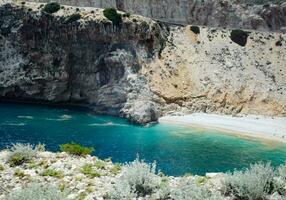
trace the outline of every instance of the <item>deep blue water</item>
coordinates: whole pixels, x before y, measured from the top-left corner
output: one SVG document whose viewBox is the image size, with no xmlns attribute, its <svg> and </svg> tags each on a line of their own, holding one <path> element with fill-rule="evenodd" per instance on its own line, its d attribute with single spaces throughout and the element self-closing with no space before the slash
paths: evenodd
<svg viewBox="0 0 286 200">
<path fill-rule="evenodd" d="M 171 175 L 182 175 L 186 173 L 190 173 L 203 175 L 207 172 L 223 172 L 235 169 L 241 169 L 248 166 L 251 163 L 262 161 L 271 161 L 273 165 L 278 165 L 282 163 L 286 160 L 286 148 L 285 144 L 273 143 L 268 143 L 252 140 L 248 140 L 241 138 L 224 134 L 217 131 L 200 129 L 174 125 L 159 124 L 149 127 L 138 126 L 130 124 L 124 119 L 108 116 L 104 116 L 94 115 L 86 111 L 61 107 L 37 106 L 17 104 L 0 103 L 0 149 L 4 148 L 16 142 L 36 144 L 40 142 L 46 144 L 47 150 L 58 151 L 59 149 L 58 145 L 72 141 L 88 146 L 93 146 L 95 149 L 94 155 L 102 159 L 112 157 L 112 161 L 122 163 L 134 160 L 137 154 L 148 162 L 156 161 L 160 170 L 166 174 Z"/>
</svg>

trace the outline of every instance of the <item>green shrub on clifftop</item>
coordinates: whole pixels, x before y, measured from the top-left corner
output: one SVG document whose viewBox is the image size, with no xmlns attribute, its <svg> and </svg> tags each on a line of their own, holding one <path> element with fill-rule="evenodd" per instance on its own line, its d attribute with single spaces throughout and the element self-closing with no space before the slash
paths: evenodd
<svg viewBox="0 0 286 200">
<path fill-rule="evenodd" d="M 200 28 L 197 26 L 192 26 L 191 25 L 190 30 L 196 34 L 199 34 L 200 32 Z"/>
<path fill-rule="evenodd" d="M 57 178 L 61 178 L 63 176 L 63 172 L 62 171 L 58 171 L 54 169 L 47 169 L 43 171 L 41 175 L 44 176 L 48 176 Z"/>
<path fill-rule="evenodd" d="M 56 2 L 50 2 L 52 3 L 48 3 L 43 7 L 42 11 L 43 11 L 50 14 L 54 13 L 60 10 L 61 7 L 60 4 L 59 4 Z"/>
<path fill-rule="evenodd" d="M 85 165 L 81 168 L 81 172 L 85 175 L 91 178 L 98 177 L 102 176 L 99 174 L 101 173 L 99 173 L 94 170 L 92 165 L 91 164 L 87 164 Z"/>
<path fill-rule="evenodd" d="M 114 25 L 118 25 L 122 22 L 122 18 L 121 14 L 117 13 L 117 10 L 113 8 L 107 8 L 105 9 L 104 9 L 103 13 L 106 18 L 113 22 Z"/>
<path fill-rule="evenodd" d="M 73 155 L 83 156 L 91 154 L 94 150 L 94 148 L 92 147 L 86 147 L 82 146 L 79 144 L 73 143 L 75 142 L 73 142 L 69 143 L 60 145 L 60 150 L 64 152 L 66 152 Z"/>
<path fill-rule="evenodd" d="M 230 37 L 232 41 L 240 45 L 241 46 L 245 46 L 247 42 L 247 37 L 248 39 L 249 32 L 248 32 L 238 29 L 234 30 L 232 30 L 231 33 Z"/>
</svg>

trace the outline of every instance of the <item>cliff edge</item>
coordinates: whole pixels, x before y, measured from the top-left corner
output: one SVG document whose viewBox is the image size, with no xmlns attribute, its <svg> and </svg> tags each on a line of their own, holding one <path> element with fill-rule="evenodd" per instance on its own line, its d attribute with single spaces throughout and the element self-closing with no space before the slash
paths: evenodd
<svg viewBox="0 0 286 200">
<path fill-rule="evenodd" d="M 157 120 L 159 116 L 167 114 L 183 114 L 195 112 L 238 114 L 253 114 L 286 116 L 286 65 L 286 36 L 278 33 L 254 32 L 239 30 L 227 30 L 193 26 L 172 26 L 154 21 L 150 19 L 136 15 L 123 15 L 122 22 L 116 25 L 102 15 L 104 10 L 90 7 L 80 8 L 68 6 L 62 6 L 60 10 L 53 14 L 42 12 L 42 5 L 37 3 L 3 4 L 0 7 L 0 92 L 1 100 L 73 104 L 88 107 L 96 112 L 124 117 L 133 122 L 143 124 Z"/>
</svg>

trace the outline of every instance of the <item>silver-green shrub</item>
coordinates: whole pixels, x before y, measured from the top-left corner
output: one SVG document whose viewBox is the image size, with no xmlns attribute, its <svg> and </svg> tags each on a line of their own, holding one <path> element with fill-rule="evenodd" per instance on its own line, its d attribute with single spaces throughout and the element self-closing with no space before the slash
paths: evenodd
<svg viewBox="0 0 286 200">
<path fill-rule="evenodd" d="M 238 199 L 249 200 L 258 200 L 265 199 L 267 195 L 272 193 L 273 191 L 274 178 L 275 174 L 273 169 L 269 163 L 265 164 L 260 163 L 256 164 L 250 166 L 250 168 L 243 171 L 236 171 L 231 174 L 226 174 L 223 181 L 223 185 L 222 190 L 225 195 L 233 196 Z"/>
<path fill-rule="evenodd" d="M 38 151 L 36 147 L 35 149 L 34 146 L 30 144 L 26 144 L 16 143 L 17 144 L 12 144 L 12 146 L 10 149 L 10 151 L 8 157 L 8 161 L 10 164 L 10 165 L 14 166 L 23 164 L 25 162 L 29 161 L 34 158 L 37 154 Z"/>
<path fill-rule="evenodd" d="M 67 196 L 66 193 L 62 192 L 57 188 L 53 186 L 49 185 L 44 185 L 33 183 L 35 184 L 31 184 L 27 187 L 22 189 L 20 189 L 13 191 L 8 195 L 7 200 L 67 200 Z"/>
<path fill-rule="evenodd" d="M 45 144 L 40 143 L 35 146 L 35 150 L 39 152 L 44 152 L 45 150 Z"/>
<path fill-rule="evenodd" d="M 226 199 L 221 195 L 221 193 L 217 191 L 210 191 L 208 187 L 205 185 L 199 185 L 194 182 L 194 180 L 191 180 L 187 178 L 185 178 L 181 180 L 179 184 L 176 188 L 172 190 L 171 194 L 171 198 L 175 200 L 222 200 Z"/>
<path fill-rule="evenodd" d="M 110 199 L 118 200 L 121 199 L 125 199 L 127 200 L 139 197 L 145 197 L 147 196 L 154 199 L 166 199 L 169 194 L 169 185 L 165 182 L 163 182 L 161 177 L 156 174 L 156 163 L 150 164 L 146 163 L 138 158 L 132 162 L 127 164 L 122 167 L 122 171 L 110 193 Z"/>
<path fill-rule="evenodd" d="M 276 171 L 276 175 L 274 183 L 275 187 L 275 191 L 276 191 L 280 194 L 284 196 L 285 196 L 285 200 L 286 198 L 286 163 L 284 164 L 279 166 Z"/>
</svg>

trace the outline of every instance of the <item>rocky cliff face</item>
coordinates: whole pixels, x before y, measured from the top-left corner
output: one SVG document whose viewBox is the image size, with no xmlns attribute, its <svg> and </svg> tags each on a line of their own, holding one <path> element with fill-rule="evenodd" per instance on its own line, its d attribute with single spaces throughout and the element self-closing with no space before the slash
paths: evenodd
<svg viewBox="0 0 286 200">
<path fill-rule="evenodd" d="M 233 114 L 245 113 L 247 114 L 286 115 L 286 65 L 286 36 L 282 34 L 255 32 L 247 32 L 242 47 L 235 39 L 231 39 L 231 30 L 220 30 L 198 27 L 178 27 L 159 24 L 150 19 L 134 15 L 124 17 L 121 26 L 115 26 L 103 16 L 102 10 L 93 8 L 83 8 L 79 11 L 72 7 L 65 7 L 56 13 L 51 15 L 40 12 L 39 4 L 29 3 L 24 5 L 6 4 L 0 6 L 0 95 L 2 100 L 16 100 L 32 102 L 40 102 L 74 104 L 91 107 L 96 112 L 126 117 L 131 121 L 142 124 L 156 120 L 161 115 L 173 113 L 210 112 Z M 72 20 L 75 13 L 82 15 L 80 20 Z"/>
<path fill-rule="evenodd" d="M 150 81 L 150 86 L 153 92 L 163 98 L 166 105 L 163 109 L 163 113 L 177 111 L 187 113 L 198 112 L 235 114 L 252 114 L 275 115 L 286 116 L 286 57 L 286 36 L 282 34 L 277 34 L 262 32 L 239 32 L 247 34 L 246 40 L 237 41 L 234 37 L 230 37 L 238 31 L 224 30 L 219 30 L 211 28 L 200 28 L 195 33 L 190 29 L 197 30 L 192 27 L 189 26 L 180 28 L 176 27 L 171 28 L 169 38 L 159 60 L 145 72 Z M 240 34 L 240 38 L 244 37 Z"/>
<path fill-rule="evenodd" d="M 89 11 L 81 13 L 82 19 L 77 21 L 69 22 L 72 14 L 76 13 L 75 8 L 63 9 L 55 15 L 44 14 L 38 11 L 35 4 L 23 7 L 9 4 L 0 7 L 0 53 L 1 57 L 0 64 L 0 91 L 1 99 L 15 99 L 25 101 L 33 101 L 60 103 L 67 103 L 90 106 L 96 112 L 124 116 L 135 122 L 143 123 L 156 120 L 158 112 L 152 102 L 152 94 L 144 76 L 140 75 L 141 68 L 157 55 L 163 41 L 161 28 L 151 20 L 138 17 L 132 21 L 132 17 L 124 21 L 120 27 L 114 25 L 100 14 Z M 140 110 L 140 118 L 136 113 Z"/>
<path fill-rule="evenodd" d="M 113 7 L 128 12 L 166 21 L 175 23 L 192 24 L 207 26 L 219 27 L 238 28 L 259 30 L 278 31 L 286 32 L 286 2 L 279 4 L 257 4 L 260 0 L 253 3 L 251 0 L 170 0 L 121 0 L 56 0 L 59 2 L 66 5 L 81 6 L 88 6 L 104 8 L 109 7 Z M 50 2 L 47 0 L 32 0 L 30 1 L 45 2 Z"/>
</svg>

